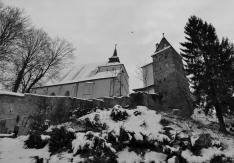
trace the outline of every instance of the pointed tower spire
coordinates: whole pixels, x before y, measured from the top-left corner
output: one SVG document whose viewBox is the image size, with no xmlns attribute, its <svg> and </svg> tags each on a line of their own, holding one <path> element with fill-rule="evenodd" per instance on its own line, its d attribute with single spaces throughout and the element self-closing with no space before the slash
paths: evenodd
<svg viewBox="0 0 234 163">
<path fill-rule="evenodd" d="M 114 51 L 113 56 L 109 58 L 109 62 L 108 63 L 120 62 L 119 57 L 117 55 L 117 51 L 116 46 L 117 48 L 117 44 L 115 44 L 115 48 Z"/>
<path fill-rule="evenodd" d="M 113 56 L 117 56 L 117 49 L 116 51 L 117 44 L 115 44 L 115 48 L 114 51 Z"/>
</svg>

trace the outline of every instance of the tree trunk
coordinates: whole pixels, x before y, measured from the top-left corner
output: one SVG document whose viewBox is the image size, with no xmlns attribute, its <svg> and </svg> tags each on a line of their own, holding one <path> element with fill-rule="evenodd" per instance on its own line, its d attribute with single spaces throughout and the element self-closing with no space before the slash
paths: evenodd
<svg viewBox="0 0 234 163">
<path fill-rule="evenodd" d="M 18 74 L 16 79 L 14 83 L 12 91 L 15 92 L 17 92 L 19 88 L 21 81 L 23 77 L 24 70 L 21 70 Z"/>
<path fill-rule="evenodd" d="M 17 77 L 14 83 L 12 90 L 13 92 L 17 92 L 19 88 L 19 87 L 24 75 L 24 72 L 27 66 L 27 64 L 24 64 L 24 65 L 17 75 Z"/>
<path fill-rule="evenodd" d="M 227 132 L 225 124 L 223 117 L 222 109 L 219 103 L 217 103 L 216 105 L 215 103 L 216 115 L 217 116 L 220 126 L 220 131 L 224 133 L 226 133 Z"/>
<path fill-rule="evenodd" d="M 212 93 L 215 101 L 213 102 L 215 102 L 214 107 L 215 105 L 216 115 L 217 116 L 219 123 L 220 127 L 220 131 L 224 133 L 228 133 L 227 132 L 225 124 L 223 117 L 223 110 L 222 106 L 223 107 L 221 103 L 220 105 L 220 103 L 217 96 L 215 87 L 214 82 L 213 80 L 211 83 L 210 81 L 210 85 L 212 89 Z"/>
<path fill-rule="evenodd" d="M 45 73 L 42 73 L 39 77 L 34 80 L 28 87 L 25 92 L 28 93 L 30 93 L 31 90 L 34 85 L 43 77 Z"/>
</svg>

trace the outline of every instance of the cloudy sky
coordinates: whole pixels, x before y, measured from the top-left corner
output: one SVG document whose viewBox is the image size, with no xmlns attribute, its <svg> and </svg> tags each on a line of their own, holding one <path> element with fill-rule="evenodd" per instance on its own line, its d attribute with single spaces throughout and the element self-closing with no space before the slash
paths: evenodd
<svg viewBox="0 0 234 163">
<path fill-rule="evenodd" d="M 107 60 L 113 53 L 115 43 L 117 43 L 118 54 L 122 63 L 124 63 L 130 76 L 130 87 L 133 88 L 141 87 L 141 82 L 137 77 L 137 67 L 151 61 L 151 56 L 155 49 L 155 43 L 159 42 L 162 37 L 162 33 L 165 33 L 165 36 L 178 52 L 180 48 L 180 42 L 184 41 L 184 27 L 188 19 L 191 15 L 195 15 L 213 24 L 216 28 L 219 37 L 228 37 L 233 43 L 234 39 L 234 23 L 233 19 L 234 11 L 234 0 L 228 0 L 223 1 L 219 0 L 1 0 L 6 5 L 16 6 L 25 10 L 25 13 L 30 17 L 33 24 L 38 28 L 42 28 L 53 37 L 58 36 L 64 38 L 73 44 L 76 48 L 75 55 L 76 57 L 75 64 L 79 64 Z"/>
</svg>

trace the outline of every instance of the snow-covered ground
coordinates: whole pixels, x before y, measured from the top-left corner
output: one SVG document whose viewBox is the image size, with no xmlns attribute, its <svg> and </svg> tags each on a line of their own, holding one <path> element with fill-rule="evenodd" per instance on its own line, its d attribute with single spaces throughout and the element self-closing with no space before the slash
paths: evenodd
<svg viewBox="0 0 234 163">
<path fill-rule="evenodd" d="M 34 156 L 38 156 L 41 158 L 49 158 L 48 146 L 46 146 L 42 149 L 30 149 L 24 148 L 24 141 L 29 137 L 25 136 L 21 136 L 15 139 L 11 138 L 1 138 L 0 141 L 0 162 L 3 163 L 30 163 L 34 162 Z"/>
<path fill-rule="evenodd" d="M 185 120 L 164 114 L 160 114 L 143 106 L 139 106 L 134 109 L 124 109 L 120 106 L 115 106 L 114 108 L 99 110 L 81 117 L 76 117 L 74 114 L 71 122 L 54 126 L 52 126 L 40 135 L 41 140 L 48 140 L 48 143 L 41 149 L 27 148 L 24 142 L 29 139 L 29 136 L 21 136 L 17 138 L 0 138 L 0 163 L 28 163 L 35 162 L 36 158 L 43 160 L 44 162 L 55 163 L 78 162 L 83 162 L 89 160 L 102 159 L 109 158 L 121 163 L 138 163 L 142 162 L 149 163 L 153 161 L 157 163 L 161 163 L 165 162 L 172 163 L 176 163 L 180 160 L 187 162 L 196 163 L 209 162 L 213 159 L 218 156 L 222 157 L 230 162 L 234 162 L 234 137 L 223 135 L 209 125 L 217 120 L 208 118 L 195 111 L 193 118 L 189 120 Z M 50 153 L 51 144 L 54 140 L 53 133 L 55 129 L 61 129 L 63 126 L 67 132 L 75 134 L 71 141 L 70 139 L 71 147 L 67 147 L 61 151 Z M 200 137 L 205 134 L 209 134 L 206 141 Z M 201 144 L 202 140 L 206 144 Z"/>
</svg>

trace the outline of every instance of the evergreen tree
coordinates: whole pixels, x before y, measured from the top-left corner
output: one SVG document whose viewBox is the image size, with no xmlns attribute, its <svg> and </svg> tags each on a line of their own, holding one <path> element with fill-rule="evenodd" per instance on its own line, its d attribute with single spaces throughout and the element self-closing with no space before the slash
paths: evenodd
<svg viewBox="0 0 234 163">
<path fill-rule="evenodd" d="M 217 36 L 216 31 L 212 24 L 210 24 L 195 16 L 189 17 L 189 19 L 185 27 L 186 41 L 180 45 L 183 47 L 181 55 L 186 63 L 185 70 L 190 77 L 191 86 L 194 91 L 193 93 L 196 99 L 195 105 L 204 107 L 206 113 L 211 109 L 216 109 L 216 115 L 219 121 L 220 125 L 220 130 L 226 132 L 225 124 L 223 117 L 224 112 L 228 111 L 230 112 L 233 105 L 232 103 L 233 99 L 232 95 L 233 75 L 233 70 L 232 60 L 233 50 L 233 46 L 227 39 L 223 39 L 220 43 Z"/>
</svg>

